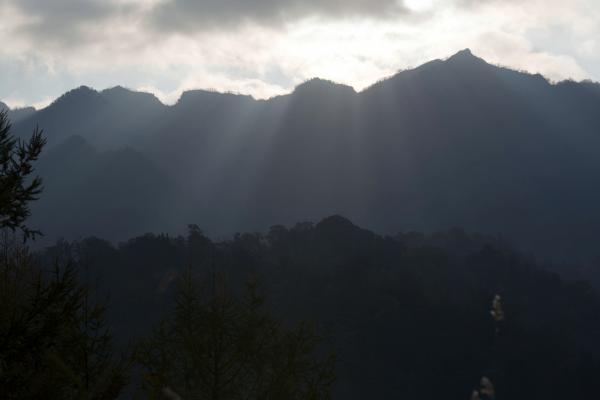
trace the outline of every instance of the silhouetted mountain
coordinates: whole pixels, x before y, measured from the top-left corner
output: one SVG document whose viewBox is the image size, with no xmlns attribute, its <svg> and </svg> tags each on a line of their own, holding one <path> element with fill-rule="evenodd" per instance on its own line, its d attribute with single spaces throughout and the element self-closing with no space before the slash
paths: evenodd
<svg viewBox="0 0 600 400">
<path fill-rule="evenodd" d="M 7 111 L 9 119 L 13 124 L 18 122 L 34 114 L 36 110 L 32 107 L 28 107 L 11 109 L 4 103 L 0 101 L 0 111 Z"/>
<path fill-rule="evenodd" d="M 173 230 L 185 224 L 186 220 L 178 216 L 182 195 L 176 185 L 156 168 L 155 164 L 139 153 L 129 148 L 112 151 L 98 151 L 79 135 L 68 138 L 49 150 L 39 165 L 44 177 L 44 200 L 34 204 L 32 223 L 44 227 L 52 227 L 51 238 L 41 238 L 41 243 L 48 243 L 55 238 L 81 236 L 83 232 L 92 231 L 99 236 L 122 240 L 133 235 L 155 230 Z"/>
<path fill-rule="evenodd" d="M 133 92 L 121 87 L 117 87 L 98 92 L 84 85 L 63 95 L 47 107 L 41 110 L 15 126 L 18 135 L 27 135 L 37 123 L 47 134 L 49 147 L 59 144 L 61 140 L 77 135 L 82 136 L 92 144 L 100 146 L 104 149 L 114 149 L 129 145 L 145 134 L 157 118 L 160 118 L 160 111 L 165 107 L 153 95 L 146 93 Z"/>
<path fill-rule="evenodd" d="M 33 115 L 36 111 L 37 110 L 33 107 L 23 107 L 25 108 L 21 108 L 11 109 L 9 112 L 9 117 L 12 122 L 15 123 L 19 122 Z"/>
<path fill-rule="evenodd" d="M 299 85 L 293 90 L 293 95 L 305 97 L 312 101 L 317 97 L 325 96 L 329 98 L 336 97 L 352 96 L 352 95 L 356 94 L 355 90 L 350 86 L 338 84 L 334 82 L 317 78 L 313 78 Z"/>
<path fill-rule="evenodd" d="M 526 250 L 561 261 L 579 262 L 599 255 L 596 242 L 600 234 L 600 193 L 595 184 L 600 181 L 600 85 L 592 82 L 551 84 L 543 77 L 491 65 L 466 50 L 447 59 L 433 61 L 411 70 L 403 71 L 358 93 L 349 87 L 317 79 L 306 82 L 290 94 L 260 101 L 247 96 L 201 91 L 186 92 L 174 106 L 164 106 L 151 95 L 116 88 L 100 92 L 83 87 L 66 94 L 51 105 L 16 124 L 15 129 L 22 135 L 29 134 L 36 122 L 45 130 L 53 147 L 70 136 L 79 135 L 101 151 L 129 147 L 148 160 L 177 187 L 186 188 L 176 196 L 157 183 L 152 186 L 169 199 L 178 199 L 181 219 L 197 223 L 210 234 L 224 234 L 242 230 L 263 230 L 274 221 L 287 223 L 339 213 L 380 232 L 395 232 L 401 229 L 430 231 L 460 226 L 464 229 L 508 236 Z M 114 220 L 108 207 L 101 212 L 82 206 L 83 212 L 108 221 Z M 40 227 L 52 238 L 58 227 L 50 222 Z M 82 228 L 64 234 L 69 237 L 96 231 Z"/>
</svg>

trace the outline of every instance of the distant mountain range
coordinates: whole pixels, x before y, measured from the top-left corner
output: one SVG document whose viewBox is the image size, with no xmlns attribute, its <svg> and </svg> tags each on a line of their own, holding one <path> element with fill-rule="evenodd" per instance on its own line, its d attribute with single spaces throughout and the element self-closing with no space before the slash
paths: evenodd
<svg viewBox="0 0 600 400">
<path fill-rule="evenodd" d="M 600 84 L 589 82 L 549 83 L 544 77 L 494 66 L 464 50 L 444 60 L 435 60 L 414 69 L 403 71 L 358 93 L 350 87 L 318 79 L 306 82 L 287 95 L 259 101 L 247 96 L 198 90 L 185 92 L 174 106 L 166 106 L 152 95 L 117 87 L 99 92 L 83 86 L 69 92 L 43 110 L 12 113 L 14 132 L 26 137 L 38 123 L 50 141 L 39 167 L 46 188 L 43 198 L 36 204 L 31 224 L 46 232 L 45 242 L 61 237 L 72 238 L 94 234 L 116 241 L 147 231 L 182 231 L 187 223 L 196 223 L 210 235 L 226 235 L 238 231 L 263 231 L 272 224 L 318 219 L 334 213 L 347 216 L 363 226 L 384 233 L 412 230 L 429 231 L 461 227 L 470 231 L 503 235 L 525 250 L 557 261 L 590 262 L 600 259 Z"/>
</svg>

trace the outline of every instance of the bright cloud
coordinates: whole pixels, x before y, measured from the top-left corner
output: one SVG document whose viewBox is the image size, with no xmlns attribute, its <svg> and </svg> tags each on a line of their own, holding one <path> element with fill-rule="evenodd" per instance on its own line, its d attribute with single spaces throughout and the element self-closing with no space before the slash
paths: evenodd
<svg viewBox="0 0 600 400">
<path fill-rule="evenodd" d="M 11 105 L 43 104 L 72 88 L 83 84 L 100 89 L 117 85 L 151 91 L 168 104 L 175 102 L 183 90 L 205 88 L 243 93 L 264 98 L 290 91 L 297 84 L 312 77 L 320 77 L 352 85 L 358 90 L 398 71 L 437 58 L 442 58 L 467 47 L 490 62 L 543 74 L 554 80 L 570 78 L 600 80 L 600 23 L 600 4 L 595 0 L 574 0 L 567 2 L 554 0 L 363 0 L 146 0 L 4 0 L 0 5 L 0 34 L 6 39 L 0 51 L 0 99 Z"/>
</svg>

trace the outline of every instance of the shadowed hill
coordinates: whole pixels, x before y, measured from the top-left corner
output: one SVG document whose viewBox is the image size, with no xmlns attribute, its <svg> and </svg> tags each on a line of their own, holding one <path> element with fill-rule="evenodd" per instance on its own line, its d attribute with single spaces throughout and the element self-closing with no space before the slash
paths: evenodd
<svg viewBox="0 0 600 400">
<path fill-rule="evenodd" d="M 111 151 L 99 151 L 80 136 L 72 136 L 48 151 L 39 166 L 44 176 L 44 200 L 33 204 L 32 224 L 39 226 L 52 227 L 51 236 L 39 239 L 39 243 L 49 244 L 57 238 L 81 237 L 83 232 L 93 231 L 98 236 L 122 240 L 134 235 L 155 230 L 174 230 L 187 222 L 178 215 L 182 210 L 180 202 L 183 196 L 180 189 L 156 167 L 154 163 L 138 152 L 129 148 Z"/>
<path fill-rule="evenodd" d="M 99 278 L 100 290 L 110 292 L 109 319 L 116 336 L 122 342 L 148 331 L 169 310 L 171 294 L 179 277 L 188 268 L 208 292 L 216 271 L 227 280 L 229 290 L 240 290 L 246 280 L 258 277 L 272 310 L 288 324 L 307 319 L 314 321 L 336 353 L 336 382 L 333 399 L 466 399 L 483 374 L 494 380 L 499 398 L 517 400 L 542 399 L 593 398 L 600 384 L 594 377 L 600 372 L 600 347 L 597 338 L 600 333 L 600 300 L 588 284 L 565 282 L 532 260 L 510 249 L 494 238 L 473 235 L 457 230 L 433 234 L 403 233 L 393 237 L 384 237 L 359 227 L 341 216 L 333 216 L 314 224 L 307 221 L 290 226 L 273 226 L 267 234 L 245 233 L 215 243 L 193 228 L 186 238 L 146 234 L 115 246 L 92 237 L 71 245 L 63 243 L 39 255 L 50 262 L 66 251 L 78 260 L 89 279 Z M 507 319 L 497 326 L 490 315 L 491 301 L 497 293 L 501 295 Z"/>
<path fill-rule="evenodd" d="M 0 101 L 0 111 L 7 111 L 9 119 L 13 124 L 33 115 L 36 110 L 32 107 L 28 107 L 11 109 L 4 103 Z"/>
<path fill-rule="evenodd" d="M 27 134 L 35 124 L 43 127 L 47 135 L 49 147 L 59 144 L 60 141 L 75 135 L 80 135 L 93 144 L 112 149 L 133 144 L 143 133 L 148 131 L 156 119 L 160 117 L 160 112 L 165 106 L 151 94 L 135 92 L 119 87 L 98 92 L 86 86 L 82 86 L 63 95 L 47 107 L 30 116 L 15 127 L 16 133 L 22 136 Z"/>
<path fill-rule="evenodd" d="M 10 119 L 13 123 L 17 123 L 33 115 L 36 111 L 36 109 L 32 107 L 25 107 L 23 108 L 17 108 L 9 110 L 8 114 Z"/>
<path fill-rule="evenodd" d="M 466 49 L 447 59 L 433 61 L 411 70 L 403 71 L 358 93 L 349 87 L 317 79 L 306 82 L 290 94 L 263 101 L 244 96 L 203 91 L 185 92 L 175 106 L 164 106 L 154 96 L 117 88 L 99 92 L 83 87 L 68 93 L 50 106 L 15 124 L 16 131 L 27 135 L 36 122 L 46 130 L 52 147 L 71 135 L 79 135 L 101 151 L 129 147 L 153 163 L 158 171 L 183 190 L 174 196 L 167 187 L 153 186 L 168 198 L 180 200 L 180 219 L 197 222 L 213 235 L 246 230 L 263 230 L 275 220 L 286 223 L 338 213 L 348 216 L 367 227 L 389 233 L 402 229 L 428 231 L 456 227 L 510 237 L 524 249 L 555 260 L 588 261 L 598 255 L 596 239 L 600 234 L 600 192 L 595 187 L 600 178 L 600 85 L 591 82 L 550 84 L 544 77 L 492 66 Z M 52 238 L 56 228 L 50 221 L 42 229 Z M 98 231 L 92 224 L 85 232 L 73 231 L 66 236 Z M 130 195 L 122 191 L 116 197 Z M 110 231 L 110 223 L 101 228 Z"/>
</svg>

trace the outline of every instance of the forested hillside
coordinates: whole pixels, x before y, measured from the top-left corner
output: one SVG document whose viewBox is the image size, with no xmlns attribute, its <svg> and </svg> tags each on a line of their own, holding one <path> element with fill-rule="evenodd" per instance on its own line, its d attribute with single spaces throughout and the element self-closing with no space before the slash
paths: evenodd
<svg viewBox="0 0 600 400">
<path fill-rule="evenodd" d="M 200 283 L 200 290 L 211 294 L 215 275 L 223 278 L 230 290 L 241 294 L 247 281 L 256 282 L 267 300 L 267 307 L 291 326 L 302 320 L 313 321 L 324 339 L 323 351 L 334 351 L 337 359 L 334 398 L 353 399 L 373 398 L 378 399 L 467 399 L 482 375 L 493 378 L 499 398 L 518 399 L 550 399 L 585 398 L 598 390 L 598 381 L 594 377 L 600 370 L 600 349 L 597 338 L 600 333 L 600 299 L 587 283 L 567 283 L 530 258 L 518 254 L 497 239 L 456 230 L 428 235 L 404 233 L 393 236 L 381 236 L 358 227 L 345 218 L 333 216 L 314 224 L 307 222 L 288 227 L 274 226 L 265 234 L 243 233 L 225 241 L 211 241 L 192 225 L 187 238 L 150 234 L 128 240 L 117 246 L 96 238 L 57 245 L 39 256 L 46 260 L 75 258 L 87 278 L 110 297 L 108 316 L 116 338 L 122 344 L 149 331 L 173 306 L 172 295 L 180 278 L 189 270 Z M 490 314 L 494 295 L 501 295 L 504 320 L 496 323 Z"/>
</svg>

